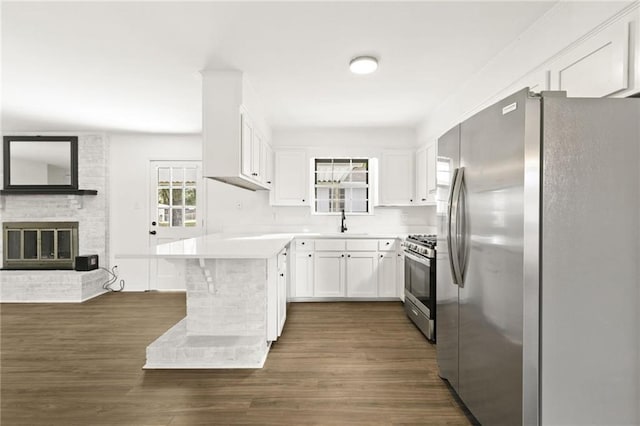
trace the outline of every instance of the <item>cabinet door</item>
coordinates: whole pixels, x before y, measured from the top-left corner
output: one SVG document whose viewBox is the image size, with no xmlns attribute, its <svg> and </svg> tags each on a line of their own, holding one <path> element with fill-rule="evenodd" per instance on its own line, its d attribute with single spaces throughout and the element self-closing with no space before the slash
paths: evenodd
<svg viewBox="0 0 640 426">
<path fill-rule="evenodd" d="M 379 253 L 378 258 L 378 297 L 398 297 L 397 274 L 397 256 L 395 252 L 386 252 L 384 253 Z"/>
<path fill-rule="evenodd" d="M 262 158 L 261 165 L 263 165 L 263 170 L 261 171 L 261 175 L 263 178 L 263 182 L 269 187 L 271 187 L 273 180 L 273 170 L 274 166 L 273 151 L 270 145 L 263 140 L 262 149 Z"/>
<path fill-rule="evenodd" d="M 314 277 L 314 297 L 344 297 L 345 293 L 344 284 L 344 252 L 315 252 Z"/>
<path fill-rule="evenodd" d="M 282 330 L 284 326 L 286 320 L 287 302 L 287 283 L 286 262 L 285 267 L 278 270 L 277 284 L 278 290 L 278 301 L 277 314 L 278 320 L 277 333 L 278 337 L 282 334 Z"/>
<path fill-rule="evenodd" d="M 295 268 L 294 297 L 313 297 L 313 253 L 305 252 L 297 253 L 295 257 Z"/>
<path fill-rule="evenodd" d="M 278 150 L 275 154 L 275 178 L 272 205 L 295 206 L 300 206 L 309 205 L 308 188 L 309 165 L 307 158 L 306 151 L 302 150 Z"/>
<path fill-rule="evenodd" d="M 427 202 L 428 195 L 427 180 L 427 148 L 422 148 L 416 152 L 416 197 L 417 203 L 421 204 Z"/>
<path fill-rule="evenodd" d="M 426 177 L 427 201 L 435 204 L 436 198 L 436 178 L 437 156 L 437 145 L 435 143 L 427 147 L 426 152 Z"/>
<path fill-rule="evenodd" d="M 396 265 L 396 277 L 397 289 L 396 291 L 402 301 L 404 301 L 404 276 L 405 268 L 404 266 L 405 262 L 404 255 L 402 251 L 401 251 L 395 255 L 397 260 Z"/>
<path fill-rule="evenodd" d="M 415 168 L 414 151 L 387 151 L 382 154 L 381 158 L 379 182 L 379 204 L 387 206 L 403 206 L 414 205 Z"/>
<path fill-rule="evenodd" d="M 258 181 L 264 182 L 264 176 L 263 153 L 263 142 L 261 134 L 254 128 L 252 141 L 251 146 L 251 170 L 252 168 L 251 177 Z"/>
<path fill-rule="evenodd" d="M 567 91 L 567 97 L 604 97 L 626 89 L 628 85 L 629 61 L 629 23 L 625 21 L 613 24 L 568 52 L 551 65 L 551 84 L 552 90 L 558 90 Z"/>
<path fill-rule="evenodd" d="M 347 297 L 374 297 L 378 296 L 376 267 L 377 267 L 377 252 L 348 252 L 347 256 L 346 271 Z"/>
<path fill-rule="evenodd" d="M 253 128 L 247 116 L 244 113 L 241 117 L 241 173 L 248 177 L 252 177 L 252 166 L 253 132 Z"/>
</svg>

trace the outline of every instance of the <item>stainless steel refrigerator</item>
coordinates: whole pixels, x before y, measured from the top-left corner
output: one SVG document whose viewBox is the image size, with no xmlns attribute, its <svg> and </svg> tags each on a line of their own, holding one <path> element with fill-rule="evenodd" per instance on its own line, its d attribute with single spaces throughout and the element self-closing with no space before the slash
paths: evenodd
<svg viewBox="0 0 640 426">
<path fill-rule="evenodd" d="M 438 251 L 437 256 L 437 357 L 440 376 L 447 380 L 478 421 L 484 425 L 640 424 L 640 276 L 640 99 L 598 99 L 568 98 L 559 92 L 530 93 L 528 87 L 483 110 L 444 134 L 438 141 L 437 180 Z"/>
</svg>

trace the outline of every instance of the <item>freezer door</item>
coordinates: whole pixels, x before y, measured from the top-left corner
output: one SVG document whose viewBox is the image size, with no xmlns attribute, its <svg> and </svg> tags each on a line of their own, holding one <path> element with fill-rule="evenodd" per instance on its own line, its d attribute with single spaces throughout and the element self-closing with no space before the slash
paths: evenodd
<svg viewBox="0 0 640 426">
<path fill-rule="evenodd" d="M 440 377 L 447 380 L 456 391 L 458 388 L 458 286 L 454 284 L 453 279 L 449 246 L 449 214 L 450 208 L 449 201 L 451 197 L 454 175 L 459 166 L 460 132 L 460 126 L 457 125 L 441 137 L 438 141 L 437 172 L 437 215 L 438 231 L 436 271 L 437 276 L 436 297 L 437 302 L 436 313 L 437 358 Z"/>
<path fill-rule="evenodd" d="M 484 110 L 461 124 L 460 166 L 464 168 L 460 220 L 465 231 L 463 261 L 464 281 L 459 288 L 459 395 L 480 423 L 488 425 L 517 425 L 523 423 L 523 261 L 525 150 L 526 129 L 531 126 L 539 129 L 539 123 L 526 123 L 528 108 L 539 108 L 539 99 L 531 99 L 525 89 Z"/>
</svg>

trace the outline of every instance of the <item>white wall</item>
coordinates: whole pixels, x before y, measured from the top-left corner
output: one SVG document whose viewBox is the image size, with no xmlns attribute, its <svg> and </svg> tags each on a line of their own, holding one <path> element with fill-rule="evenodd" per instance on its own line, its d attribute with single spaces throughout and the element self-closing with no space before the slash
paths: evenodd
<svg viewBox="0 0 640 426">
<path fill-rule="evenodd" d="M 117 265 L 120 278 L 125 280 L 127 290 L 141 291 L 148 289 L 148 278 L 149 268 L 147 259 L 134 259 L 114 258 L 120 254 L 147 253 L 149 246 L 150 215 L 149 210 L 149 169 L 151 160 L 200 160 L 202 153 L 200 135 L 169 135 L 131 134 L 111 134 L 110 139 L 110 179 L 111 199 L 110 206 L 111 230 L 110 234 L 111 254 L 111 265 Z"/>
<path fill-rule="evenodd" d="M 452 127 L 487 106 L 518 90 L 544 79 L 540 74 L 544 69 L 543 64 L 566 51 L 599 26 L 635 2 L 630 1 L 568 2 L 559 2 L 469 80 L 461 83 L 458 90 L 452 94 L 418 126 L 418 140 L 424 144 L 436 139 Z"/>
<path fill-rule="evenodd" d="M 323 232 L 334 233 L 340 231 L 340 217 L 312 215 L 309 207 L 273 207 L 269 205 L 269 191 L 250 192 L 211 180 L 208 190 L 208 232 L 220 231 L 229 232 L 275 231 L 284 232 Z M 306 148 L 311 156 L 357 157 L 358 156 L 378 158 L 383 149 L 415 148 L 416 138 L 414 129 L 400 128 L 304 128 L 302 129 L 273 129 L 272 142 L 273 148 L 284 147 Z M 348 216 L 347 223 L 350 232 L 432 232 L 431 226 L 435 226 L 435 207 L 376 207 L 372 216 Z"/>
</svg>

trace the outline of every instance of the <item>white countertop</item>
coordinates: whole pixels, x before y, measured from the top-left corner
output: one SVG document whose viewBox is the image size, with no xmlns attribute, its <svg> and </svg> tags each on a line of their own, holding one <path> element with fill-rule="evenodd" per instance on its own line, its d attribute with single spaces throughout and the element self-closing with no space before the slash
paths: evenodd
<svg viewBox="0 0 640 426">
<path fill-rule="evenodd" d="M 311 233 L 266 233 L 264 234 L 212 234 L 159 245 L 148 253 L 130 254 L 117 254 L 115 258 L 152 258 L 156 257 L 169 258 L 214 258 L 237 259 L 267 259 L 275 256 L 288 244 L 295 238 L 334 239 L 383 239 L 402 238 L 402 235 L 382 234 L 359 234 L 339 233 L 333 234 Z"/>
</svg>

